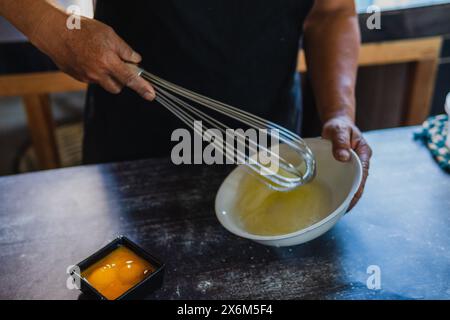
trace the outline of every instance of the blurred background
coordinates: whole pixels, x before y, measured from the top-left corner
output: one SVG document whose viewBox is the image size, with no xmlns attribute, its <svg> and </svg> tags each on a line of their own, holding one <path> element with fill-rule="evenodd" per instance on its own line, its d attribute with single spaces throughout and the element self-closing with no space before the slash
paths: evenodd
<svg viewBox="0 0 450 320">
<path fill-rule="evenodd" d="M 450 89 L 450 0 L 356 0 L 363 42 L 357 84 L 358 124 L 363 131 L 421 124 L 430 115 L 444 113 L 444 99 Z M 60 73 L 50 60 L 31 45 L 22 34 L 0 17 L 0 175 L 7 175 L 38 170 L 78 165 L 81 160 L 81 152 L 83 108 L 86 86 Z M 304 100 L 305 113 L 309 114 L 308 119 L 317 119 L 303 124 L 303 136 L 318 135 L 320 126 L 314 107 L 314 101 L 309 88 L 307 69 L 301 49 L 299 55 L 298 71 L 303 74 Z M 381 9 L 381 29 L 368 28 L 367 22 L 371 15 L 366 9 L 374 4 Z M 65 8 L 73 4 L 80 6 L 83 15 L 91 17 L 93 13 L 92 0 L 64 1 L 58 3 Z"/>
</svg>

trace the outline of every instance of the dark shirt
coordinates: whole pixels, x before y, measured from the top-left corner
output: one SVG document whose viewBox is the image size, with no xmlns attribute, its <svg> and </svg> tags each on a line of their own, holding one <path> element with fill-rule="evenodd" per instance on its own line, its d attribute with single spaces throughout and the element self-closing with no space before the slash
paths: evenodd
<svg viewBox="0 0 450 320">
<path fill-rule="evenodd" d="M 297 55 L 304 21 L 314 1 L 284 0 L 276 1 L 254 0 L 156 0 L 140 1 L 98 0 L 96 11 L 96 18 L 111 26 L 132 47 L 143 56 L 142 67 L 163 78 L 191 90 L 253 113 L 297 131 L 300 121 L 300 103 L 298 78 L 296 72 Z M 172 130 L 186 126 L 167 110 L 155 102 L 149 103 L 127 88 L 119 95 L 112 95 L 97 86 L 90 86 L 87 99 L 84 157 L 86 163 L 128 160 L 156 156 L 168 156 L 173 145 L 170 140 Z"/>
</svg>

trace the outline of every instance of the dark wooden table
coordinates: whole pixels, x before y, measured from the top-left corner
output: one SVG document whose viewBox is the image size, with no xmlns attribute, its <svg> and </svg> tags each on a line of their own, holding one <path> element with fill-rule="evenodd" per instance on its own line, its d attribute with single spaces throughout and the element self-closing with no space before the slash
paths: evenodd
<svg viewBox="0 0 450 320">
<path fill-rule="evenodd" d="M 216 220 L 213 208 L 215 193 L 230 168 L 198 166 L 173 166 L 168 159 L 74 168 L 0 178 L 0 299 L 78 299 L 79 292 L 66 289 L 66 267 L 80 261 L 120 234 L 127 235 L 167 262 L 167 272 L 163 288 L 148 298 L 153 299 L 251 298 L 284 299 L 296 298 L 329 299 L 407 299 L 450 298 L 450 175 L 440 170 L 421 143 L 412 140 L 412 128 L 367 133 L 368 138 L 374 150 L 371 174 L 363 200 L 327 234 L 307 244 L 289 248 L 270 248 L 239 238 L 224 230 Z M 381 290 L 369 290 L 366 285 L 369 265 L 379 266 L 381 271 Z"/>
</svg>

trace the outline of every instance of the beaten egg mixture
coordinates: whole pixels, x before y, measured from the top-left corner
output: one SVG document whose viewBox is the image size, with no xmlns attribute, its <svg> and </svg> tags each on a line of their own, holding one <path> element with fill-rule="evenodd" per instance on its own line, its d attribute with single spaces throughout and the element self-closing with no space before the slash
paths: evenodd
<svg viewBox="0 0 450 320">
<path fill-rule="evenodd" d="M 332 195 L 329 187 L 322 182 L 316 179 L 309 183 L 287 192 L 283 192 L 275 191 L 269 188 L 257 178 L 249 173 L 240 178 L 238 189 L 236 193 L 238 196 L 234 206 L 234 214 L 233 218 L 238 226 L 243 230 L 254 235 L 269 236 L 281 235 L 295 232 L 310 226 L 326 217 L 331 211 Z"/>
</svg>

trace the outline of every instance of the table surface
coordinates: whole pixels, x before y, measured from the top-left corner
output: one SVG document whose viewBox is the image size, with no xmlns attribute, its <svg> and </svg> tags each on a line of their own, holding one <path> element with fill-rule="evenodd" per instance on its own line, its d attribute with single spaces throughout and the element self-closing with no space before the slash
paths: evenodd
<svg viewBox="0 0 450 320">
<path fill-rule="evenodd" d="M 214 197 L 219 186 L 231 167 L 173 166 L 168 159 L 155 159 L 128 163 L 79 167 L 0 178 L 0 299 L 72 299 L 83 298 L 78 291 L 66 289 L 67 267 L 79 262 L 120 234 L 126 235 L 166 262 L 167 266 L 163 288 L 147 297 L 151 299 L 248 299 L 286 299 L 297 298 L 320 299 L 450 299 L 450 176 L 437 166 L 424 146 L 412 139 L 413 128 L 371 132 L 366 135 L 374 150 L 371 172 L 364 197 L 353 211 L 347 215 L 330 231 L 321 237 L 304 245 L 287 248 L 266 247 L 230 234 L 215 220 Z M 367 268 L 373 265 L 379 266 L 381 273 L 381 290 L 369 290 L 366 284 L 368 277 Z"/>
</svg>

